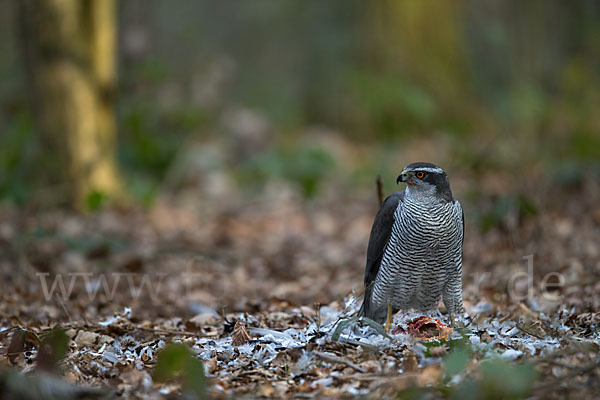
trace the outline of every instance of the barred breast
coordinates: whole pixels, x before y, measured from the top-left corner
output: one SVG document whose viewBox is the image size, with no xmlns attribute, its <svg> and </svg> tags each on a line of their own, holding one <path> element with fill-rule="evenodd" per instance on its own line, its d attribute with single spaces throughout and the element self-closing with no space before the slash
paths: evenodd
<svg viewBox="0 0 600 400">
<path fill-rule="evenodd" d="M 373 290 L 373 301 L 379 305 L 391 304 L 396 308 L 404 310 L 413 308 L 419 310 L 431 309 L 436 307 L 444 290 L 444 302 L 448 296 L 456 298 L 456 310 L 462 309 L 462 290 L 461 286 L 463 229 L 462 224 L 462 210 L 459 201 L 427 203 L 407 197 L 399 204 L 394 215 L 395 219 L 389 241 L 387 243 Z"/>
</svg>

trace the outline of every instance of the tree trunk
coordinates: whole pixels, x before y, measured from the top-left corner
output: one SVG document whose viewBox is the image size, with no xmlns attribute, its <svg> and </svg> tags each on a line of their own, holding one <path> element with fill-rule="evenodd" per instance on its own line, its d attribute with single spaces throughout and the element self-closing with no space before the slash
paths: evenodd
<svg viewBox="0 0 600 400">
<path fill-rule="evenodd" d="M 114 96 L 116 43 L 115 0 L 19 0 L 25 63 L 28 73 L 36 125 L 43 147 L 41 162 L 47 181 L 65 203 L 79 209 L 85 208 L 90 195 L 113 196 L 119 191 L 120 182 L 115 159 L 116 126 L 113 105 Z"/>
</svg>

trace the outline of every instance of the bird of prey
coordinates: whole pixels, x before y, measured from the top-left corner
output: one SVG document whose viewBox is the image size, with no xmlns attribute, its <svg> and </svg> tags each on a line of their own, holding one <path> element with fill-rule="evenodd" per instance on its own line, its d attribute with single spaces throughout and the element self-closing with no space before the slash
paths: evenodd
<svg viewBox="0 0 600 400">
<path fill-rule="evenodd" d="M 364 279 L 365 288 L 364 301 L 358 314 L 382 323 L 387 317 L 386 330 L 391 328 L 392 314 L 400 310 L 415 309 L 421 311 L 436 308 L 441 296 L 448 312 L 452 315 L 462 312 L 462 249 L 464 234 L 464 214 L 460 203 L 453 197 L 447 175 L 439 166 L 429 163 L 419 162 L 407 165 L 397 178 L 397 183 L 404 182 L 407 186 L 404 191 L 391 194 L 385 200 L 375 218 L 370 235 Z"/>
</svg>

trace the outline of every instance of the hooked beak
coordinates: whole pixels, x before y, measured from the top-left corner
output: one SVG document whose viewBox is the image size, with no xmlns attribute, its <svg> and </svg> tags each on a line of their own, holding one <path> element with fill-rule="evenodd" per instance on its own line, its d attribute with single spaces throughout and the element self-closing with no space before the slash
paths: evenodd
<svg viewBox="0 0 600 400">
<path fill-rule="evenodd" d="M 408 178 L 408 174 L 406 171 L 402 171 L 398 176 L 396 182 L 397 184 L 401 182 L 407 182 Z"/>
</svg>

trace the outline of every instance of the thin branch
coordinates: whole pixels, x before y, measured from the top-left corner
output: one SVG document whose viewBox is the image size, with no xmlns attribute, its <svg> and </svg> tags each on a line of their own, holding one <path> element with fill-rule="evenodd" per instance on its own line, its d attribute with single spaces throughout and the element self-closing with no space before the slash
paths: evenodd
<svg viewBox="0 0 600 400">
<path fill-rule="evenodd" d="M 382 205 L 384 201 L 383 182 L 381 176 L 382 175 L 378 175 L 376 181 L 377 189 L 377 193 L 380 206 Z"/>
<path fill-rule="evenodd" d="M 541 336 L 529 330 L 524 326 L 520 324 L 516 324 L 517 329 L 531 336 L 541 340 L 543 340 L 545 339 Z"/>
<path fill-rule="evenodd" d="M 331 363 L 335 363 L 344 365 L 353 369 L 361 373 L 365 373 L 365 370 L 359 366 L 347 360 L 332 354 L 316 351 L 312 351 L 313 355 L 314 354 L 323 360 Z"/>
</svg>

